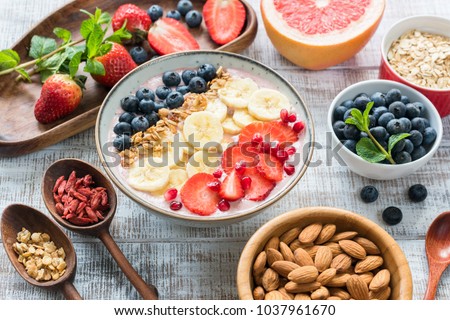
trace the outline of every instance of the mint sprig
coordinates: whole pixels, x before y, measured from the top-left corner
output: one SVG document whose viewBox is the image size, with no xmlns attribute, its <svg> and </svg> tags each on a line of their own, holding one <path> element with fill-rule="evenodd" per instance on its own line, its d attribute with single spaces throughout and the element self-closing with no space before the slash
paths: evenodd
<svg viewBox="0 0 450 320">
<path fill-rule="evenodd" d="M 370 125 L 370 120 L 369 116 L 374 104 L 372 101 L 367 104 L 363 114 L 359 109 L 353 108 L 350 112 L 351 117 L 347 118 L 345 121 L 346 124 L 355 125 L 360 132 L 364 132 L 369 136 L 361 138 L 357 143 L 356 150 L 358 155 L 365 160 L 371 163 L 378 163 L 387 159 L 392 164 L 396 164 L 392 156 L 392 150 L 398 142 L 410 136 L 410 133 L 402 133 L 390 136 L 388 143 L 388 150 L 385 150 L 383 146 L 376 140 L 370 131 L 369 127 Z"/>
</svg>

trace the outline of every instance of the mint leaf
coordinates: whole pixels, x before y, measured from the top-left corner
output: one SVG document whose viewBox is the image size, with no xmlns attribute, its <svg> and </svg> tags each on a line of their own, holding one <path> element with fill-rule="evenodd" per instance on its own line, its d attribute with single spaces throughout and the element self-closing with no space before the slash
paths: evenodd
<svg viewBox="0 0 450 320">
<path fill-rule="evenodd" d="M 35 35 L 36 36 L 33 36 L 31 40 L 31 44 L 29 52 L 29 56 L 35 59 L 38 59 L 49 53 L 56 50 L 58 46 L 55 40 L 51 38 L 48 38 Z"/>
<path fill-rule="evenodd" d="M 357 154 L 362 158 L 367 161 L 371 163 L 377 163 L 382 161 L 386 159 L 386 155 L 381 152 L 370 138 L 361 138 L 357 144 L 356 146 Z"/>
<path fill-rule="evenodd" d="M 105 41 L 108 41 L 117 43 L 121 43 L 122 41 L 122 39 L 130 39 L 132 38 L 132 34 L 126 29 L 126 20 L 124 24 L 120 29 L 119 29 L 112 34 L 112 35 L 105 39 Z"/>
<path fill-rule="evenodd" d="M 113 45 L 112 43 L 105 43 L 101 45 L 98 52 L 98 56 L 102 56 L 108 53 L 112 49 Z"/>
<path fill-rule="evenodd" d="M 86 46 L 88 51 L 87 56 L 88 58 L 92 58 L 96 56 L 97 56 L 98 52 L 103 41 L 104 36 L 104 32 L 98 24 L 94 24 L 93 30 L 92 31 L 87 40 Z"/>
<path fill-rule="evenodd" d="M 388 146 L 388 153 L 391 154 L 392 150 L 398 142 L 410 136 L 410 134 L 408 133 L 401 133 L 399 134 L 393 135 L 389 137 Z"/>
<path fill-rule="evenodd" d="M 371 101 L 368 103 L 367 104 L 363 114 L 364 124 L 364 125 L 368 130 L 370 123 L 369 115 L 372 108 L 375 102 Z"/>
<path fill-rule="evenodd" d="M 105 69 L 102 63 L 94 59 L 88 59 L 86 62 L 86 67 L 85 65 L 84 71 L 89 73 L 92 74 L 101 75 L 105 75 Z"/>
<path fill-rule="evenodd" d="M 58 27 L 56 27 L 53 31 L 54 34 L 63 41 L 64 44 L 68 43 L 71 41 L 72 37 L 72 35 L 70 31 L 66 29 Z"/>
<path fill-rule="evenodd" d="M 19 68 L 15 70 L 21 75 L 21 77 L 29 82 L 31 82 L 31 79 L 29 74 L 26 70 L 22 68 Z"/>
<path fill-rule="evenodd" d="M 97 21 L 98 24 L 109 24 L 111 21 L 111 17 L 109 13 L 107 12 L 102 12 L 100 16 Z"/>
<path fill-rule="evenodd" d="M 0 71 L 1 71 L 13 68 L 17 66 L 20 62 L 20 58 L 18 54 L 13 50 L 9 49 L 5 49 L 5 50 L 0 51 Z"/>
<path fill-rule="evenodd" d="M 76 46 L 74 47 L 69 47 L 65 49 L 66 52 L 68 56 L 69 61 L 70 60 L 79 52 L 81 52 L 83 56 L 85 50 L 85 46 Z"/>
<path fill-rule="evenodd" d="M 67 58 L 67 53 L 63 51 L 56 54 L 51 57 L 50 58 L 36 64 L 41 75 L 41 81 L 44 82 L 49 76 L 58 72 L 62 67 Z"/>
<path fill-rule="evenodd" d="M 78 52 L 70 59 L 69 66 L 69 73 L 71 78 L 74 78 L 78 70 L 79 66 L 81 62 L 82 52 Z"/>
<path fill-rule="evenodd" d="M 82 22 L 80 28 L 80 33 L 81 35 L 84 39 L 88 39 L 94 28 L 95 23 L 91 20 L 86 20 Z"/>
<path fill-rule="evenodd" d="M 345 121 L 346 124 L 350 124 L 354 125 L 361 131 L 366 132 L 366 131 L 364 127 L 364 123 L 363 116 L 360 110 L 353 108 L 350 113 L 352 117 L 347 118 Z"/>
</svg>

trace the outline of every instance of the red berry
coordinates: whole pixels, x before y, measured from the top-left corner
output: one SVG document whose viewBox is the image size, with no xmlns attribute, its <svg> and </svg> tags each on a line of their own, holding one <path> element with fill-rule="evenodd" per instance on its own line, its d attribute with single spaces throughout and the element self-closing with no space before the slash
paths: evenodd
<svg viewBox="0 0 450 320">
<path fill-rule="evenodd" d="M 293 130 L 297 133 L 299 133 L 303 131 L 305 127 L 305 124 L 301 121 L 297 122 L 293 125 Z"/>
<path fill-rule="evenodd" d="M 256 133 L 253 135 L 252 142 L 253 143 L 257 145 L 261 144 L 263 142 L 263 138 L 261 134 L 260 133 Z"/>
<path fill-rule="evenodd" d="M 293 146 L 288 146 L 290 147 L 287 147 L 284 149 L 289 156 L 290 156 L 294 154 L 295 154 L 296 150 L 297 149 Z"/>
<path fill-rule="evenodd" d="M 230 208 L 230 204 L 227 200 L 223 199 L 218 203 L 218 209 L 221 211 L 228 211 Z"/>
<path fill-rule="evenodd" d="M 170 209 L 176 211 L 180 210 L 182 207 L 182 203 L 178 201 L 172 201 L 170 204 Z"/>
<path fill-rule="evenodd" d="M 294 166 L 290 164 L 286 164 L 284 167 L 284 171 L 285 171 L 288 176 L 289 174 L 289 176 L 294 174 L 295 170 L 295 167 Z"/>
<path fill-rule="evenodd" d="M 284 123 L 288 123 L 289 121 L 289 113 L 287 109 L 282 109 L 280 112 L 280 118 Z"/>
<path fill-rule="evenodd" d="M 289 157 L 288 153 L 284 150 L 283 149 L 279 149 L 276 154 L 276 156 L 279 160 L 283 162 L 287 160 Z"/>
<path fill-rule="evenodd" d="M 270 153 L 271 149 L 271 143 L 269 142 L 262 142 L 260 149 L 260 152 L 266 153 Z"/>
<path fill-rule="evenodd" d="M 235 169 L 238 175 L 243 175 L 246 169 L 246 163 L 242 161 L 239 161 L 237 164 L 236 162 Z"/>
<path fill-rule="evenodd" d="M 277 143 L 273 146 L 271 146 L 270 150 L 270 154 L 274 155 L 275 157 L 280 149 L 280 145 L 281 144 Z"/>
<path fill-rule="evenodd" d="M 214 171 L 213 176 L 218 179 L 221 178 L 221 177 L 223 173 L 224 172 L 220 169 L 216 169 L 218 170 Z"/>
<path fill-rule="evenodd" d="M 246 176 L 245 176 L 243 177 L 242 177 L 241 181 L 241 185 L 244 190 L 246 190 L 250 188 L 251 187 L 252 179 L 250 177 Z"/>
<path fill-rule="evenodd" d="M 166 201 L 171 201 L 175 199 L 177 197 L 178 191 L 176 188 L 171 188 L 165 191 L 164 197 Z"/>
<path fill-rule="evenodd" d="M 297 117 L 295 113 L 291 113 L 288 118 L 288 122 L 292 123 L 296 121 L 297 119 Z"/>
<path fill-rule="evenodd" d="M 220 189 L 221 184 L 220 181 L 213 181 L 215 182 L 211 182 L 206 185 L 210 188 L 208 189 L 210 189 L 215 192 L 218 192 Z"/>
</svg>

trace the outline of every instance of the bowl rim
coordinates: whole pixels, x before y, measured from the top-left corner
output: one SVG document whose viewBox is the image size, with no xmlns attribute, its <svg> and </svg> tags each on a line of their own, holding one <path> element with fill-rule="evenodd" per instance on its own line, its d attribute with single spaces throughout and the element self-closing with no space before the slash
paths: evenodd
<svg viewBox="0 0 450 320">
<path fill-rule="evenodd" d="M 427 155 L 432 156 L 438 149 L 441 143 L 443 135 L 443 127 L 442 120 L 434 104 L 423 94 L 417 90 L 399 82 L 391 80 L 379 79 L 375 79 L 371 80 L 366 80 L 355 83 L 343 89 L 333 100 L 330 104 L 327 117 L 328 131 L 330 129 L 334 142 L 341 146 L 339 152 L 343 151 L 347 155 L 353 160 L 362 163 L 375 166 L 374 168 L 384 169 L 389 168 L 395 169 L 407 167 L 413 167 L 422 160 L 423 161 Z M 394 164 L 396 165 L 377 163 L 371 163 L 363 159 L 346 148 L 338 138 L 335 133 L 332 126 L 333 120 L 333 114 L 335 109 L 338 105 L 337 102 L 349 91 L 364 84 L 389 84 L 397 87 L 403 90 L 409 90 L 414 92 L 421 97 L 422 101 L 426 101 L 428 111 L 432 113 L 437 120 L 438 127 L 433 129 L 437 131 L 437 136 L 432 148 L 428 150 L 425 156 L 416 160 L 403 164 Z"/>
<path fill-rule="evenodd" d="M 208 50 L 194 50 L 192 51 L 186 51 L 165 55 L 149 61 L 139 66 L 127 74 L 117 83 L 113 87 L 108 93 L 99 109 L 95 127 L 95 138 L 97 153 L 99 155 L 100 161 L 107 175 L 120 190 L 128 197 L 143 207 L 152 210 L 152 213 L 156 213 L 164 217 L 170 218 L 176 221 L 183 221 L 193 223 L 193 226 L 213 224 L 220 222 L 231 222 L 238 221 L 249 218 L 258 212 L 270 206 L 285 196 L 290 190 L 296 186 L 307 170 L 312 159 L 315 143 L 315 132 L 313 118 L 308 106 L 303 98 L 295 87 L 285 78 L 279 73 L 270 67 L 254 59 L 235 53 L 222 51 Z M 303 164 L 300 171 L 296 172 L 296 177 L 284 188 L 280 190 L 278 194 L 271 199 L 263 203 L 258 203 L 254 209 L 238 214 L 228 214 L 221 216 L 207 217 L 195 215 L 181 215 L 161 208 L 149 202 L 143 201 L 138 197 L 136 197 L 130 189 L 125 187 L 115 176 L 109 167 L 103 154 L 100 139 L 100 120 L 106 105 L 117 88 L 134 74 L 148 68 L 148 67 L 161 61 L 180 58 L 186 56 L 198 55 L 199 54 L 207 54 L 227 56 L 236 59 L 249 63 L 255 64 L 277 77 L 281 82 L 293 92 L 304 108 L 306 116 L 305 121 L 308 125 L 310 140 L 307 157 L 303 157 Z"/>
<path fill-rule="evenodd" d="M 260 227 L 249 239 L 242 250 L 238 264 L 236 280 L 238 295 L 241 300 L 253 300 L 251 284 L 252 269 L 254 261 L 260 248 L 264 245 L 262 241 L 269 238 L 274 235 L 271 231 L 281 225 L 286 228 L 284 232 L 293 227 L 292 224 L 287 225 L 292 218 L 298 221 L 307 218 L 313 218 L 320 212 L 327 215 L 326 219 L 343 220 L 350 220 L 355 221 L 357 225 L 365 226 L 378 234 L 382 234 L 387 246 L 398 259 L 398 272 L 402 274 L 400 285 L 405 288 L 401 292 L 403 299 L 412 300 L 413 290 L 412 273 L 405 255 L 401 248 L 394 238 L 384 229 L 379 225 L 368 218 L 348 210 L 332 207 L 308 207 L 300 208 L 286 212 L 278 216 L 273 218 Z"/>
<path fill-rule="evenodd" d="M 414 15 L 402 19 L 396 22 L 392 25 L 389 28 L 385 33 L 382 38 L 380 48 L 382 60 L 382 64 L 400 79 L 410 86 L 417 90 L 421 90 L 425 92 L 435 93 L 439 94 L 446 93 L 450 93 L 450 88 L 444 89 L 446 88 L 441 89 L 437 88 L 431 88 L 414 83 L 402 76 L 392 67 L 387 58 L 387 52 L 385 48 L 389 49 L 392 44 L 392 42 L 386 47 L 387 38 L 402 24 L 406 22 L 413 21 L 422 21 L 422 19 L 428 19 L 439 20 L 446 23 L 450 25 L 450 19 L 441 16 L 431 15 Z"/>
</svg>

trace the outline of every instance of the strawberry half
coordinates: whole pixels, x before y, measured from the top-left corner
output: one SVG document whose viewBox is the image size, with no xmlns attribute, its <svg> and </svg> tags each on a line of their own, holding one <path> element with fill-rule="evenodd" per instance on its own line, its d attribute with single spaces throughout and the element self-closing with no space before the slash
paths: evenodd
<svg viewBox="0 0 450 320">
<path fill-rule="evenodd" d="M 271 122 L 254 122 L 250 124 L 243 128 L 240 134 L 239 139 L 239 144 L 241 145 L 251 143 L 253 138 L 256 133 L 260 134 L 265 142 L 271 142 L 278 141 L 280 144 L 285 143 L 293 143 L 298 140 L 298 134 L 289 126 L 276 121 Z"/>
<path fill-rule="evenodd" d="M 252 182 L 249 189 L 245 190 L 245 198 L 252 201 L 261 201 L 267 198 L 270 193 L 276 185 L 276 183 L 268 179 L 261 175 L 259 171 L 255 168 L 247 168 L 244 175 L 250 177 Z"/>
<path fill-rule="evenodd" d="M 242 146 L 238 145 L 235 145 L 228 148 L 223 152 L 221 164 L 224 172 L 228 174 L 234 169 L 236 164 L 241 161 L 245 163 L 246 167 L 254 167 L 258 162 L 258 153 L 255 148 L 250 145 L 251 144 L 247 144 Z"/>
<path fill-rule="evenodd" d="M 221 199 L 218 193 L 212 190 L 208 186 L 209 183 L 217 182 L 220 181 L 210 174 L 204 173 L 197 173 L 187 180 L 180 191 L 180 195 L 181 201 L 186 208 L 193 213 L 203 216 L 208 216 L 214 213 L 217 209 L 218 204 Z"/>
<path fill-rule="evenodd" d="M 148 33 L 148 41 L 153 50 L 159 55 L 163 55 L 181 51 L 196 50 L 200 48 L 200 47 L 197 41 L 183 24 L 176 20 L 171 18 L 160 18 L 152 25 Z"/>
<path fill-rule="evenodd" d="M 241 184 L 241 179 L 237 173 L 236 170 L 232 170 L 222 183 L 221 186 L 219 193 L 220 197 L 221 197 L 226 200 L 231 201 L 235 201 L 240 199 L 244 197 L 244 192 L 243 188 Z"/>
<path fill-rule="evenodd" d="M 119 30 L 123 25 L 126 21 L 126 28 L 133 36 L 132 43 L 138 43 L 144 40 L 151 25 L 151 20 L 149 16 L 146 11 L 133 4 L 128 3 L 120 6 L 115 12 L 112 18 L 112 27 L 114 31 Z"/>
<path fill-rule="evenodd" d="M 244 5 L 238 0 L 207 0 L 203 8 L 203 15 L 207 29 L 213 41 L 220 45 L 226 44 L 238 37 L 245 23 L 246 17 L 246 11 Z"/>
<path fill-rule="evenodd" d="M 283 164 L 274 156 L 270 154 L 267 154 L 263 153 L 258 156 L 260 160 L 257 166 L 258 171 L 265 177 L 270 180 L 275 181 L 277 182 L 282 180 L 283 178 Z"/>
</svg>

